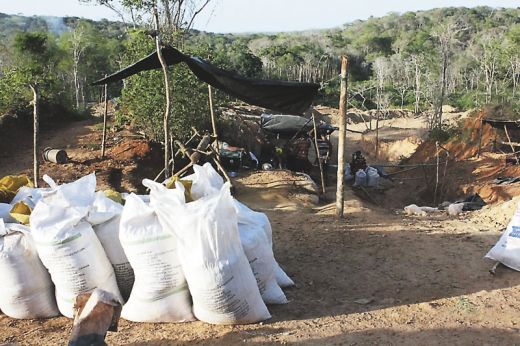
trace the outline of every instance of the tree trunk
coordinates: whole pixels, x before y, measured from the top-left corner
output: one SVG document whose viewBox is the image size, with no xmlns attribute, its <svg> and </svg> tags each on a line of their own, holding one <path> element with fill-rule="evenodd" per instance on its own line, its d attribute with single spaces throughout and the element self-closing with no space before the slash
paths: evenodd
<svg viewBox="0 0 520 346">
<path fill-rule="evenodd" d="M 79 110 L 80 97 L 79 86 L 78 71 L 77 64 L 78 63 L 74 62 L 73 72 L 74 80 L 75 98 L 76 106 L 76 110 Z"/>
<path fill-rule="evenodd" d="M 103 126 L 102 140 L 101 151 L 101 158 L 105 158 L 106 140 L 107 126 L 108 106 L 108 88 L 107 84 L 105 84 L 104 89 L 104 105 Z M 106 74 L 105 77 L 106 79 Z"/>
<path fill-rule="evenodd" d="M 169 145 L 170 129 L 169 125 L 170 115 L 170 107 L 171 103 L 170 96 L 170 85 L 168 71 L 168 67 L 164 58 L 162 54 L 161 47 L 160 32 L 157 5 L 154 1 L 153 7 L 155 26 L 156 31 L 157 29 L 156 42 L 156 47 L 157 53 L 163 72 L 164 78 L 164 82 L 166 101 L 165 111 L 163 123 L 164 131 L 164 154 L 165 176 L 166 179 L 170 177 L 171 175 L 169 164 L 169 159 L 170 155 L 169 150 Z"/>
<path fill-rule="evenodd" d="M 344 181 L 345 159 L 346 124 L 347 102 L 347 76 L 348 60 L 346 56 L 343 56 L 341 63 L 341 85 L 339 111 L 339 130 L 338 153 L 337 185 L 336 198 L 336 219 L 342 219 L 344 212 Z"/>
<path fill-rule="evenodd" d="M 34 183 L 35 187 L 38 187 L 39 175 L 39 104 L 40 96 L 39 92 L 38 85 L 29 85 L 33 93 L 33 171 L 34 177 L 33 175 Z"/>
<path fill-rule="evenodd" d="M 446 85 L 446 75 L 448 64 L 448 57 L 446 53 L 443 58 L 442 82 L 441 85 L 441 93 L 439 101 L 438 109 L 436 117 L 437 126 L 440 128 L 442 125 L 442 113 L 443 113 L 442 109 L 444 102 L 445 93 Z"/>
</svg>

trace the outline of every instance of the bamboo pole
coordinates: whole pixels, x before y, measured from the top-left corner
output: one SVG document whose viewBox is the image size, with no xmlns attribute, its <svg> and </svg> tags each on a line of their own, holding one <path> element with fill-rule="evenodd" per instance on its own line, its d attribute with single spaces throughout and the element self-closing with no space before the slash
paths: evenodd
<svg viewBox="0 0 520 346">
<path fill-rule="evenodd" d="M 154 1 L 153 7 L 155 27 L 156 31 L 156 48 L 158 57 L 163 71 L 166 102 L 165 112 L 164 117 L 163 123 L 164 131 L 164 156 L 165 176 L 167 180 L 171 175 L 169 164 L 169 158 L 170 154 L 169 149 L 169 129 L 170 107 L 171 103 L 170 96 L 170 85 L 168 73 L 168 67 L 164 58 L 162 54 L 161 47 L 160 33 L 157 6 L 156 2 Z"/>
<path fill-rule="evenodd" d="M 339 115 L 340 113 L 339 122 L 339 130 L 338 153 L 337 183 L 336 200 L 336 219 L 342 219 L 344 212 L 344 179 L 345 157 L 346 124 L 347 98 L 347 76 L 348 60 L 346 56 L 342 56 L 341 67 L 341 87 L 340 92 Z"/>
<path fill-rule="evenodd" d="M 326 192 L 325 180 L 324 175 L 323 166 L 318 146 L 317 128 L 316 123 L 315 116 L 313 113 L 312 117 L 314 132 L 314 143 L 317 157 L 319 165 L 321 181 L 322 191 L 323 196 L 325 196 Z"/>
<path fill-rule="evenodd" d="M 101 151 L 101 158 L 105 158 L 106 140 L 107 123 L 108 107 L 108 91 L 107 93 L 108 87 L 106 83 L 104 86 L 104 105 L 103 126 L 102 138 Z M 106 74 L 105 77 L 106 79 Z"/>
</svg>

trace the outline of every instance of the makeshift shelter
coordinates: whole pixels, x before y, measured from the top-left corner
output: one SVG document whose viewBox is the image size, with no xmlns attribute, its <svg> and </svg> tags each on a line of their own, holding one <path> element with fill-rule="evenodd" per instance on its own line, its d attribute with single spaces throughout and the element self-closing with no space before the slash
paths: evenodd
<svg viewBox="0 0 520 346">
<path fill-rule="evenodd" d="M 198 57 L 191 57 L 168 45 L 160 49 L 167 65 L 175 65 L 184 62 L 200 80 L 241 100 L 250 104 L 289 114 L 301 114 L 309 108 L 317 94 L 320 84 L 256 79 L 241 76 L 233 72 L 221 69 Z M 92 85 L 101 85 L 116 82 L 143 71 L 162 68 L 156 51 L 141 60 L 111 75 L 97 81 Z"/>
<path fill-rule="evenodd" d="M 508 120 L 498 119 L 484 118 L 480 127 L 479 140 L 478 155 L 480 155 L 482 143 L 482 137 L 483 125 L 487 124 L 497 130 L 503 130 L 506 137 L 508 141 L 499 141 L 499 144 L 509 146 L 515 156 L 520 152 L 514 148 L 520 147 L 519 141 L 515 141 L 512 139 L 518 138 L 520 134 L 520 121 L 516 120 Z M 520 163 L 518 158 L 515 158 L 517 164 Z"/>
</svg>

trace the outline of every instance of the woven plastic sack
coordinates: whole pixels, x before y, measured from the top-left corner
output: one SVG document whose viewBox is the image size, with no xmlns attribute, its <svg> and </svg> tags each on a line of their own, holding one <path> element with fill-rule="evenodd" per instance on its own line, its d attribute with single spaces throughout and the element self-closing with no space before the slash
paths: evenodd
<svg viewBox="0 0 520 346">
<path fill-rule="evenodd" d="M 160 222 L 166 230 L 174 232 L 178 240 L 179 248 L 179 255 L 192 297 L 194 316 L 203 321 L 214 324 L 240 324 L 255 323 L 271 317 L 263 301 L 250 266 L 240 242 L 237 218 L 230 192 L 230 185 L 226 183 L 217 194 L 202 197 L 192 203 L 185 203 L 183 187 L 179 182 L 175 190 L 169 190 L 160 184 L 145 179 L 144 184 L 151 189 L 151 205 L 158 214 Z"/>
<path fill-rule="evenodd" d="M 121 243 L 134 270 L 135 276 L 135 283 L 127 303 L 123 306 L 122 317 L 135 322 L 182 322 L 194 320 L 192 312 L 189 290 L 181 266 L 177 251 L 177 242 L 173 234 L 166 232 L 161 226 L 154 211 L 137 195 L 132 194 L 126 197 L 126 202 L 121 216 L 120 233 Z"/>
<path fill-rule="evenodd" d="M 272 233 L 272 228 L 270 222 L 266 214 L 260 212 L 254 211 L 242 203 L 235 199 L 234 202 L 235 209 L 237 213 L 238 221 L 239 228 L 251 224 L 255 225 L 260 226 L 264 233 L 271 249 L 273 248 Z M 276 265 L 274 270 L 276 281 L 281 288 L 294 286 L 294 282 L 285 272 L 279 265 L 275 260 Z"/>
<path fill-rule="evenodd" d="M 130 263 L 121 245 L 119 236 L 120 230 L 120 221 L 123 208 L 121 204 L 116 202 L 111 198 L 106 196 L 106 192 L 97 192 L 95 199 L 87 217 L 87 221 L 92 225 L 95 232 L 102 245 L 115 273 L 117 283 L 123 299 L 128 300 L 134 281 L 134 273 Z"/>
<path fill-rule="evenodd" d="M 0 275 L 1 279 L 0 290 L 0 309 L 7 315 L 13 318 L 22 319 L 47 318 L 59 315 L 54 294 L 54 287 L 49 274 L 41 262 L 29 233 L 29 228 L 18 224 L 5 224 L 0 219 Z"/>
<path fill-rule="evenodd" d="M 511 220 L 506 229 L 494 247 L 487 253 L 485 257 L 499 262 L 515 270 L 520 271 L 520 202 Z"/>
<path fill-rule="evenodd" d="M 56 288 L 56 297 L 59 310 L 65 316 L 73 319 L 73 301 L 77 295 L 90 292 L 96 288 L 100 288 L 113 294 L 122 301 L 113 269 L 100 242 L 90 224 L 85 220 L 95 197 L 96 178 L 93 174 L 69 184 L 58 186 L 48 177 L 44 177 L 51 187 L 50 191 L 45 192 L 30 216 L 31 231 L 41 261 L 49 271 Z"/>
</svg>

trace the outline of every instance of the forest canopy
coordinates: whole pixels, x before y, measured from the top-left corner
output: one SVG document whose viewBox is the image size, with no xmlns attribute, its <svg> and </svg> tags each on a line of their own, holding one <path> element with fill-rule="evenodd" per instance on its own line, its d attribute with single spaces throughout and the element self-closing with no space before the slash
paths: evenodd
<svg viewBox="0 0 520 346">
<path fill-rule="evenodd" d="M 174 36 L 165 38 L 187 53 L 200 56 L 223 68 L 235 71 L 246 76 L 322 83 L 322 90 L 318 102 L 336 106 L 338 101 L 340 55 L 349 56 L 349 106 L 367 109 L 407 108 L 417 112 L 432 111 L 436 116 L 432 118 L 432 126 L 442 125 L 442 105 L 446 103 L 464 110 L 490 103 L 510 104 L 516 109 L 520 108 L 518 97 L 520 77 L 520 9 L 498 9 L 487 7 L 470 8 L 446 8 L 400 14 L 392 13 L 384 17 L 352 22 L 335 29 L 273 34 L 216 34 L 187 29 L 181 40 Z M 99 101 L 100 90 L 89 83 L 121 68 L 154 50 L 153 40 L 146 35 L 149 28 L 145 22 L 126 22 L 94 21 L 77 18 L 27 17 L 0 14 L 0 115 L 9 112 L 25 112 L 28 108 L 28 91 L 20 74 L 16 52 L 16 44 L 26 32 L 45 36 L 47 60 L 46 80 L 41 99 L 48 109 L 58 108 L 71 113 L 82 113 L 90 103 Z M 117 98 L 121 105 L 120 120 L 132 122 L 152 138 L 160 140 L 160 127 L 163 95 L 160 89 L 161 77 L 159 72 L 149 72 L 110 89 L 110 96 Z M 173 112 L 177 121 L 172 127 L 182 133 L 195 121 L 207 127 L 207 89 L 182 69 L 172 69 L 174 93 L 178 95 Z M 232 100 L 217 92 L 217 101 L 221 103 Z"/>
</svg>

